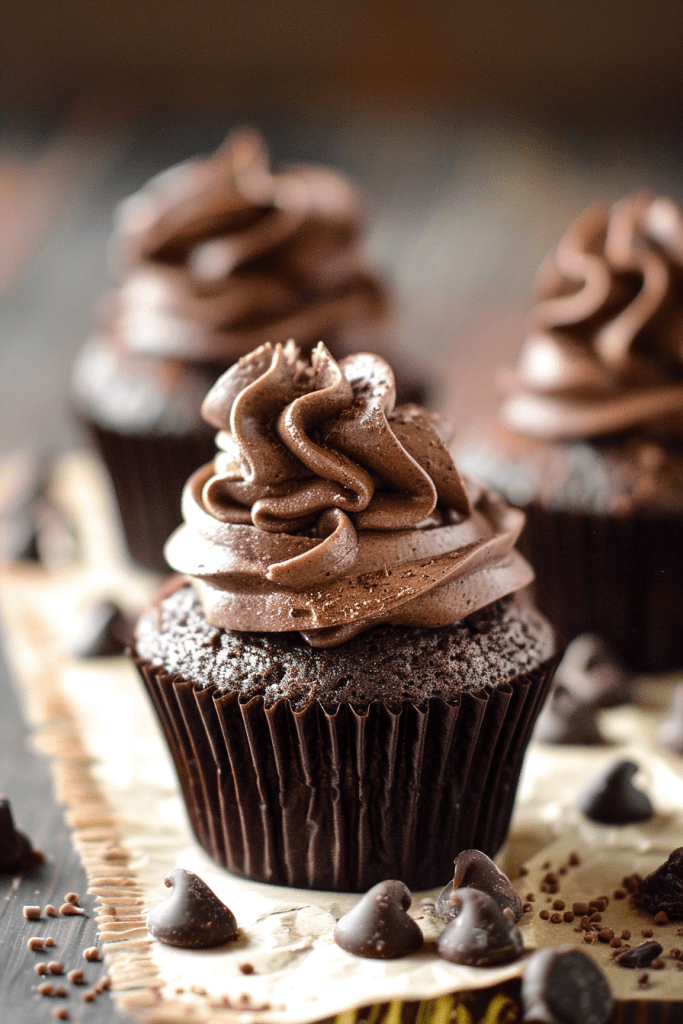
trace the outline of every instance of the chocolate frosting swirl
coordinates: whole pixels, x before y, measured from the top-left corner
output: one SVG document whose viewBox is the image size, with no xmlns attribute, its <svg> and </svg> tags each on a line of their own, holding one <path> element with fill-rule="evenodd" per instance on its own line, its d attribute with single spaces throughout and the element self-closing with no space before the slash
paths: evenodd
<svg viewBox="0 0 683 1024">
<path fill-rule="evenodd" d="M 388 305 L 382 285 L 366 270 L 359 246 L 361 222 L 359 199 L 345 177 L 318 166 L 297 166 L 276 174 L 270 170 L 264 142 L 254 129 L 236 130 L 212 156 L 187 161 L 159 175 L 120 205 L 112 252 L 127 271 L 118 297 L 114 332 L 117 342 L 132 354 L 227 365 L 259 344 L 297 337 L 308 349 L 322 337 L 335 345 L 342 330 L 346 344 L 358 343 L 352 332 L 372 326 L 375 333 L 385 321 Z"/>
<path fill-rule="evenodd" d="M 521 432 L 547 439 L 567 439 L 612 434 L 646 423 L 670 420 L 678 433 L 683 412 L 683 213 L 671 200 L 641 193 L 626 198 L 612 206 L 593 205 L 573 224 L 541 266 L 535 285 L 536 302 L 529 319 L 528 332 L 511 388 L 512 393 L 502 406 L 502 419 Z"/>
<path fill-rule="evenodd" d="M 378 356 L 360 353 L 336 362 L 321 342 L 307 360 L 292 341 L 283 346 L 266 344 L 239 361 L 219 379 L 204 401 L 203 416 L 218 429 L 216 460 L 190 477 L 183 496 L 184 525 L 170 538 L 165 551 L 170 566 L 193 579 L 211 624 L 237 630 L 300 631 L 312 646 L 332 646 L 378 623 L 441 626 L 458 619 L 527 584 L 534 574 L 513 547 L 524 523 L 523 513 L 509 508 L 500 497 L 459 476 L 439 431 L 440 421 L 416 405 L 396 406 L 392 368 Z"/>
</svg>

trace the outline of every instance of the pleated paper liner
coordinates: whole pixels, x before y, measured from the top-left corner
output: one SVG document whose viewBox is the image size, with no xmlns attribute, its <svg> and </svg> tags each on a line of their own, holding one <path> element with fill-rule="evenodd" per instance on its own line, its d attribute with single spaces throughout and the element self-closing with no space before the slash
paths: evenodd
<svg viewBox="0 0 683 1024">
<path fill-rule="evenodd" d="M 117 501 L 127 544 L 134 561 L 151 570 L 168 573 L 169 569 L 162 555 L 165 542 L 181 521 L 180 507 L 182 490 L 189 476 L 199 467 L 214 458 L 215 446 L 213 435 L 191 436 L 125 434 L 106 429 L 88 421 L 87 426 L 110 475 Z"/>
<path fill-rule="evenodd" d="M 405 701 L 392 708 L 376 702 L 362 711 L 344 704 L 331 714 L 316 701 L 296 712 L 284 698 L 268 708 L 260 695 L 247 699 L 169 675 L 139 658 L 135 659 L 162 724 L 176 766 L 193 829 L 201 845 L 219 863 L 235 873 L 272 884 L 361 893 L 380 880 L 399 877 L 414 891 L 442 885 L 452 876 L 453 858 L 462 849 L 475 847 L 493 856 L 506 837 L 522 762 L 532 728 L 549 687 L 555 660 L 489 689 L 464 694 L 452 704 L 433 697 L 422 710 Z"/>
<path fill-rule="evenodd" d="M 527 523 L 520 545 L 536 570 L 535 590 L 539 606 L 567 640 L 584 631 L 597 631 L 606 635 L 630 666 L 638 671 L 655 672 L 683 666 L 683 630 L 679 611 L 683 606 L 683 515 L 634 513 L 626 516 L 592 514 L 549 509 L 533 504 L 527 508 Z"/>
</svg>

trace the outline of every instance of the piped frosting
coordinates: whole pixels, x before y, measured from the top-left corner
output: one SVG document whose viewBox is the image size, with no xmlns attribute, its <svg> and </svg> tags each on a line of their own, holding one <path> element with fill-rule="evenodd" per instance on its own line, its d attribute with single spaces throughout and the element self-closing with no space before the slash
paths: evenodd
<svg viewBox="0 0 683 1024">
<path fill-rule="evenodd" d="M 525 518 L 495 494 L 460 476 L 444 444 L 443 423 L 416 405 L 396 406 L 392 368 L 380 357 L 363 352 L 337 362 L 321 342 L 307 359 L 292 341 L 285 346 L 265 344 L 238 362 L 218 380 L 204 401 L 203 416 L 218 429 L 216 459 L 190 477 L 183 496 L 184 524 L 166 544 L 169 565 L 192 579 L 211 625 L 243 631 L 300 631 L 312 646 L 332 646 L 379 623 L 439 626 L 455 621 L 528 584 L 534 574 L 514 548 Z"/>
<path fill-rule="evenodd" d="M 614 434 L 646 422 L 669 421 L 683 422 L 683 213 L 671 200 L 640 192 L 611 206 L 595 205 L 578 218 L 540 267 L 535 286 L 535 303 L 529 319 L 526 340 L 501 413 L 503 420 L 520 432 L 546 439 L 568 439 Z"/>
</svg>

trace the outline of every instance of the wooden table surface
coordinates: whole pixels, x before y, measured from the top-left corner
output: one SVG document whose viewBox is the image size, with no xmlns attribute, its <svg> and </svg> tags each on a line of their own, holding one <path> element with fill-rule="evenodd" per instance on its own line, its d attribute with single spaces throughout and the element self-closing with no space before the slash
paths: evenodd
<svg viewBox="0 0 683 1024">
<path fill-rule="evenodd" d="M 518 350 L 532 272 L 568 222 L 595 198 L 613 199 L 643 186 L 683 200 L 681 138 L 656 124 L 620 127 L 535 126 L 479 114 L 457 115 L 415 110 L 392 114 L 361 110 L 312 115 L 244 110 L 208 114 L 144 113 L 130 108 L 101 110 L 84 101 L 40 115 L 6 114 L 0 130 L 0 456 L 23 448 L 53 454 L 82 442 L 69 410 L 68 379 L 73 355 L 87 333 L 95 301 L 107 281 L 105 247 L 114 203 L 170 163 L 214 148 L 232 125 L 248 121 L 259 125 L 269 141 L 275 164 L 299 160 L 327 162 L 351 174 L 365 193 L 369 225 L 368 249 L 393 284 L 402 305 L 399 344 L 439 382 L 434 402 L 461 426 L 495 407 L 494 368 Z M 80 951 L 97 940 L 93 916 L 26 922 L 21 911 L 25 904 L 61 903 L 65 892 L 78 891 L 88 912 L 93 903 L 61 809 L 54 798 L 47 759 L 33 751 L 18 696 L 4 664 L 0 660 L 0 791 L 10 797 L 18 825 L 47 856 L 45 865 L 16 882 L 0 877 L 0 1021 L 21 1024 L 51 1020 L 59 1001 L 36 996 L 33 963 L 40 958 L 25 947 L 29 935 L 52 934 L 58 943 L 53 952 L 67 969 L 83 965 L 90 984 L 104 971 L 103 964 L 84 964 Z M 71 996 L 68 1000 L 70 1019 L 97 1024 L 126 1020 L 106 994 L 89 1004 Z"/>
</svg>

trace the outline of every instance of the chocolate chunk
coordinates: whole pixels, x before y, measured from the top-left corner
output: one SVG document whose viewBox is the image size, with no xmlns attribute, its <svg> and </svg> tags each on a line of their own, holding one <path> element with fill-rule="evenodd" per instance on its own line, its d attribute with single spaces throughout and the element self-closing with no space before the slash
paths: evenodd
<svg viewBox="0 0 683 1024">
<path fill-rule="evenodd" d="M 9 801 L 4 797 L 0 797 L 0 873 L 7 874 L 13 874 L 30 866 L 34 860 L 34 856 L 31 844 L 28 838 L 15 828 Z"/>
<path fill-rule="evenodd" d="M 335 942 L 345 950 L 358 956 L 373 958 L 394 958 L 407 955 L 420 949 L 423 943 L 423 935 L 415 921 L 406 913 L 412 902 L 409 889 L 399 880 L 386 880 L 375 885 L 362 897 L 353 909 L 338 920 L 334 933 Z"/>
<path fill-rule="evenodd" d="M 637 946 L 622 952 L 615 958 L 615 962 L 622 967 L 636 969 L 650 966 L 657 957 L 659 957 L 663 950 L 662 944 L 654 940 L 647 940 Z"/>
<path fill-rule="evenodd" d="M 492 897 L 503 911 L 506 907 L 512 911 L 515 921 L 519 920 L 522 914 L 522 901 L 509 879 L 495 864 L 489 857 L 480 851 L 471 849 L 463 851 L 459 854 L 454 863 L 454 880 L 442 890 L 435 904 L 435 914 L 446 921 L 452 920 L 459 913 L 459 905 L 450 899 L 459 889 L 472 888 L 486 893 Z"/>
<path fill-rule="evenodd" d="M 71 651 L 75 657 L 82 658 L 117 655 L 123 653 L 128 643 L 131 631 L 130 626 L 122 612 L 114 602 L 108 600 L 95 603 L 83 613 L 76 632 Z"/>
<path fill-rule="evenodd" d="M 639 904 L 654 914 L 664 911 L 670 919 L 683 919 L 683 847 L 679 847 L 671 853 L 667 861 L 644 879 L 639 886 L 637 897 Z"/>
<path fill-rule="evenodd" d="M 446 927 L 439 937 L 437 949 L 439 956 L 453 963 L 475 966 L 487 966 L 516 959 L 523 952 L 523 939 L 514 921 L 506 915 L 491 895 L 473 888 L 458 889 L 451 897 L 458 907 L 458 914 Z"/>
<path fill-rule="evenodd" d="M 665 747 L 676 754 L 683 755 L 683 684 L 679 684 L 675 689 L 672 698 L 672 702 L 668 718 L 660 725 L 659 734 L 660 740 Z"/>
<path fill-rule="evenodd" d="M 537 721 L 533 736 L 536 741 L 555 744 L 580 744 L 585 745 L 601 743 L 602 739 L 595 720 L 597 708 L 595 704 L 587 702 L 578 697 L 563 686 L 555 684 Z"/>
<path fill-rule="evenodd" d="M 538 951 L 530 957 L 522 981 L 521 997 L 523 1014 L 522 1019 L 523 1024 L 604 1024 L 613 1012 L 614 1002 L 607 979 L 600 968 L 590 956 L 570 945 L 563 945 Z"/>
<path fill-rule="evenodd" d="M 555 681 L 581 701 L 600 707 L 615 706 L 632 701 L 635 681 L 633 674 L 626 669 L 608 643 L 601 635 L 593 633 L 586 633 L 578 636 L 569 644 L 556 672 Z"/>
<path fill-rule="evenodd" d="M 164 879 L 165 885 L 172 888 L 172 893 L 167 899 L 156 906 L 149 913 L 147 925 L 150 932 L 156 939 L 167 944 L 190 948 L 202 948 L 220 945 L 236 937 L 238 930 L 236 919 L 228 907 L 224 905 L 202 879 L 196 875 L 181 868 L 174 868 Z"/>
<path fill-rule="evenodd" d="M 648 819 L 654 815 L 654 809 L 648 796 L 633 785 L 631 780 L 640 768 L 633 761 L 623 760 L 607 766 L 592 778 L 580 792 L 577 799 L 578 808 L 590 819 L 603 824 L 624 824 Z"/>
</svg>

